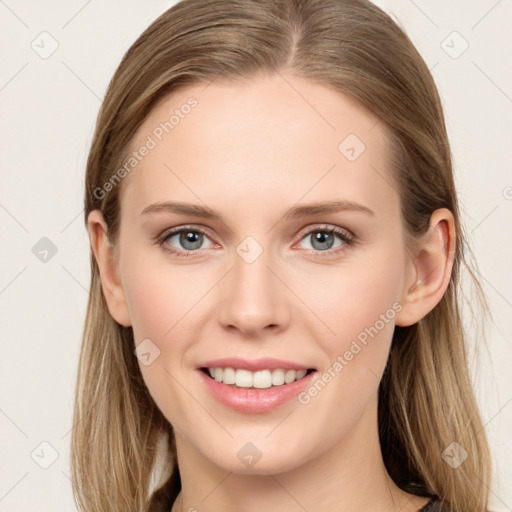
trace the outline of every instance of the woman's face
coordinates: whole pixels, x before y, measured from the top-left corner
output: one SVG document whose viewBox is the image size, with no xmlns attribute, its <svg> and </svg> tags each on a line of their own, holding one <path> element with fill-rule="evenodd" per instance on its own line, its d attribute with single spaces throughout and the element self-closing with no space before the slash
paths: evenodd
<svg viewBox="0 0 512 512">
<path fill-rule="evenodd" d="M 154 400 L 175 429 L 180 448 L 229 471 L 260 473 L 293 469 L 336 448 L 357 454 L 356 448 L 376 433 L 377 393 L 405 292 L 415 281 L 404 244 L 399 197 L 388 167 L 388 147 L 383 125 L 348 98 L 319 84 L 287 75 L 276 75 L 241 84 L 188 85 L 163 101 L 144 122 L 130 148 L 138 153 L 137 162 L 122 184 L 118 269 L 126 304 L 126 317 L 132 326 L 142 375 Z M 287 370 L 315 370 L 304 374 Z M 210 378 L 207 367 L 217 368 Z"/>
</svg>

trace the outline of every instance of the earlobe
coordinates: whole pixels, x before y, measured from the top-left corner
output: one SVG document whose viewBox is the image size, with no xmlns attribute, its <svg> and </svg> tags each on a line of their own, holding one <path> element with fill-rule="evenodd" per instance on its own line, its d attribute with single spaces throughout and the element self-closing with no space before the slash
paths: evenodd
<svg viewBox="0 0 512 512">
<path fill-rule="evenodd" d="M 431 216 L 429 228 L 416 245 L 412 256 L 411 269 L 403 291 L 402 302 L 403 309 L 396 315 L 396 326 L 408 326 L 417 322 L 426 315 L 439 303 L 447 289 L 450 281 L 455 251 L 456 237 L 454 220 L 451 211 L 445 208 L 437 209 Z"/>
<path fill-rule="evenodd" d="M 107 236 L 108 230 L 106 223 L 100 210 L 92 210 L 88 217 L 88 228 L 91 246 L 96 261 L 99 269 L 102 289 L 111 315 L 118 323 L 126 327 L 131 326 L 131 322 L 119 273 L 118 263 L 115 257 L 114 248 Z"/>
</svg>

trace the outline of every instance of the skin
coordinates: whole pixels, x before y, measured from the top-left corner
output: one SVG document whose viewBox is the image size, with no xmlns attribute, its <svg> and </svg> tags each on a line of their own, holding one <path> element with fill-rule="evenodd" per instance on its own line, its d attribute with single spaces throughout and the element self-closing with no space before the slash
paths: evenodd
<svg viewBox="0 0 512 512">
<path fill-rule="evenodd" d="M 447 209 L 433 211 L 430 228 L 414 248 L 407 247 L 400 212 L 400 198 L 387 167 L 388 143 L 384 128 L 376 118 L 341 93 L 307 80 L 287 75 L 272 75 L 241 83 L 197 84 L 175 92 L 153 110 L 132 141 L 132 149 L 140 147 L 156 127 L 193 95 L 199 103 L 122 182 L 120 233 L 115 247 L 109 245 L 101 211 L 91 211 L 88 224 L 92 248 L 97 260 L 109 311 L 118 323 L 133 327 L 135 346 L 148 337 L 161 353 L 149 366 L 139 364 L 150 393 L 175 430 L 183 490 L 172 511 L 340 511 L 363 512 L 416 511 L 428 501 L 401 491 L 391 480 L 384 466 L 378 438 L 377 391 L 389 352 L 394 326 L 412 325 L 439 303 L 450 281 L 455 238 L 453 215 Z M 303 363 L 323 373 L 365 328 L 371 326 L 396 302 L 402 307 L 351 361 L 306 405 L 293 399 L 277 409 L 261 414 L 238 413 L 218 403 L 207 391 L 195 368 L 201 361 L 229 356 L 249 358 L 276 357 Z M 283 214 L 294 205 L 341 199 L 357 202 L 371 209 L 375 215 L 346 211 L 288 219 Z M 168 212 L 140 214 L 150 204 L 168 200 L 205 205 L 222 215 L 224 222 Z M 177 256 L 164 249 L 188 250 L 175 235 L 159 246 L 153 239 L 171 227 L 207 228 L 202 245 L 189 257 Z M 349 247 L 334 234 L 332 249 L 315 243 L 311 233 L 326 226 L 347 229 L 357 240 Z M 337 149 L 341 141 L 352 132 L 367 146 L 357 159 L 351 162 Z M 249 235 L 264 249 L 252 264 L 240 257 L 235 248 Z M 249 441 L 263 454 L 251 468 L 243 466 L 236 453 Z"/>
</svg>

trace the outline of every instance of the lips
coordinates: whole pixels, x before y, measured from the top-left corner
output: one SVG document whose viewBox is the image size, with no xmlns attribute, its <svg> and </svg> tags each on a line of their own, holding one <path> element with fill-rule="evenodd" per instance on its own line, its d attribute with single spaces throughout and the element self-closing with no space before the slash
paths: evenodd
<svg viewBox="0 0 512 512">
<path fill-rule="evenodd" d="M 260 413 L 267 412 L 284 404 L 310 385 L 317 369 L 295 362 L 268 358 L 255 360 L 246 360 L 238 358 L 226 358 L 217 360 L 203 361 L 198 368 L 201 379 L 214 398 L 222 404 L 237 411 L 247 413 Z"/>
</svg>

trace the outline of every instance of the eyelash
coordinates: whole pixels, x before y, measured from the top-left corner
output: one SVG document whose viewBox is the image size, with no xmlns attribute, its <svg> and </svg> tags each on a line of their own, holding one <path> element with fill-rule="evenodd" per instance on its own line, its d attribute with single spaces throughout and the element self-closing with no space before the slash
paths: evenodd
<svg viewBox="0 0 512 512">
<path fill-rule="evenodd" d="M 306 251 L 312 252 L 313 257 L 323 257 L 321 253 L 325 253 L 331 256 L 337 254 L 345 250 L 349 247 L 355 244 L 356 240 L 355 236 L 346 230 L 332 226 L 325 225 L 323 226 L 315 226 L 301 236 L 300 240 L 316 232 L 338 235 L 343 243 L 343 245 L 335 249 L 330 249 L 322 251 L 311 249 Z M 157 237 L 156 243 L 166 251 L 174 255 L 181 257 L 193 257 L 195 253 L 200 250 L 191 250 L 185 251 L 173 248 L 171 250 L 164 242 L 172 236 L 186 232 L 200 233 L 206 236 L 210 233 L 206 230 L 192 226 L 185 226 L 177 229 L 166 231 Z"/>
</svg>

